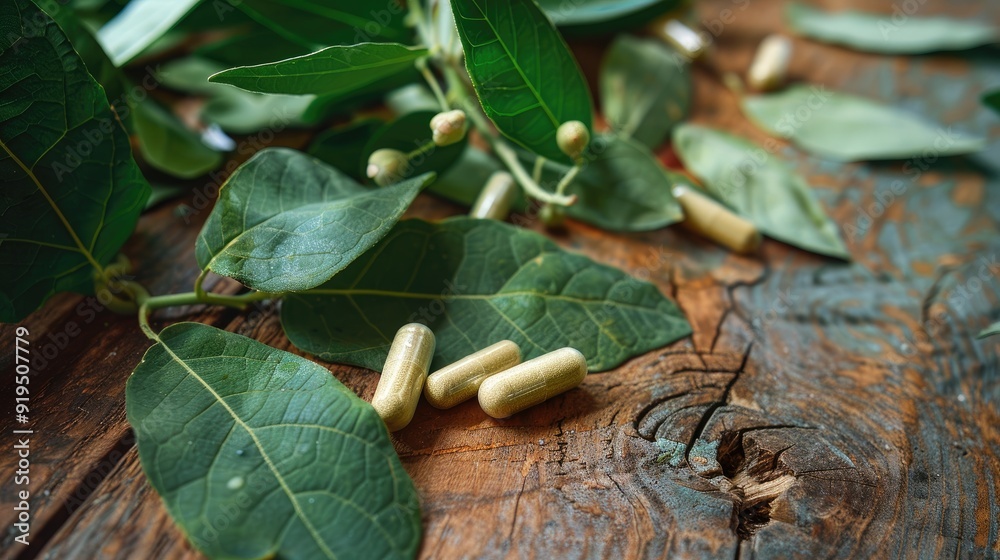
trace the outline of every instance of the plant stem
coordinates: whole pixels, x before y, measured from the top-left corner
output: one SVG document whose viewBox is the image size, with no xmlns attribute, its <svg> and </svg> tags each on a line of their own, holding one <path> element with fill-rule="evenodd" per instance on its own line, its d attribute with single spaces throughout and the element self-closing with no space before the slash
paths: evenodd
<svg viewBox="0 0 1000 560">
<path fill-rule="evenodd" d="M 406 154 L 407 159 L 411 159 L 425 153 L 433 150 L 436 146 L 433 140 L 431 140 L 416 149 Z"/>
<path fill-rule="evenodd" d="M 532 174 L 532 178 L 536 183 L 540 183 L 543 170 L 546 159 L 542 156 L 537 156 L 535 162 Z"/>
<path fill-rule="evenodd" d="M 576 177 L 582 169 L 582 164 L 576 164 L 563 176 L 557 185 L 556 192 L 557 195 L 563 195 L 566 189 Z"/>
<path fill-rule="evenodd" d="M 434 94 L 443 111 L 449 110 L 450 106 L 437 80 L 437 78 L 429 68 L 427 64 L 427 57 L 416 59 L 415 64 L 423 76 L 428 85 Z"/>
<path fill-rule="evenodd" d="M 202 290 L 198 291 L 158 296 L 150 296 L 140 297 L 138 319 L 141 329 L 150 339 L 158 341 L 158 337 L 148 323 L 149 314 L 154 310 L 169 307 L 203 304 L 224 306 L 245 310 L 250 303 L 276 297 L 273 293 L 254 291 L 235 296 L 220 295 L 207 293 Z M 201 283 L 196 281 L 197 288 L 201 289 Z M 204 273 L 199 277 L 201 281 Z"/>
</svg>

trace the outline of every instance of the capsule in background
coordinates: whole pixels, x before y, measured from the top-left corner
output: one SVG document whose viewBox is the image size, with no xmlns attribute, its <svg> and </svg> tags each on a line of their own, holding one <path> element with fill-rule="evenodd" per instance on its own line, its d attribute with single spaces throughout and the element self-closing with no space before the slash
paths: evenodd
<svg viewBox="0 0 1000 560">
<path fill-rule="evenodd" d="M 483 381 L 479 389 L 478 397 L 480 405 L 487 414 L 495 418 L 505 418 L 580 385 L 587 374 L 586 359 L 578 350 L 566 347 L 533 359 L 489 377 Z"/>
<path fill-rule="evenodd" d="M 670 19 L 664 23 L 659 23 L 655 24 L 654 31 L 661 39 L 671 45 L 682 54 L 693 60 L 698 58 L 706 51 L 706 45 L 698 33 L 680 21 L 675 19 Z"/>
<path fill-rule="evenodd" d="M 685 214 L 683 226 L 738 253 L 751 253 L 757 250 L 761 242 L 761 235 L 753 223 L 734 213 L 718 202 L 684 185 L 674 185 L 673 194 L 680 204 Z"/>
<path fill-rule="evenodd" d="M 496 171 L 489 178 L 470 211 L 470 217 L 482 219 L 506 220 L 517 193 L 517 186 L 512 175 L 504 171 Z"/>
<path fill-rule="evenodd" d="M 747 75 L 748 84 L 754 89 L 760 91 L 766 91 L 778 88 L 784 83 L 791 56 L 792 46 L 791 41 L 785 37 L 777 34 L 773 34 L 766 37 L 759 46 Z"/>
<path fill-rule="evenodd" d="M 393 340 L 376 391 L 371 403 L 391 433 L 402 429 L 411 421 L 424 385 L 435 349 L 435 338 L 433 332 L 427 327 L 418 323 L 411 323 L 399 328 Z"/>
<path fill-rule="evenodd" d="M 512 341 L 504 340 L 472 354 L 429 375 L 424 388 L 424 396 L 431 405 L 440 409 L 451 408 L 475 396 L 484 380 L 493 375 L 521 363 L 520 347 Z"/>
</svg>

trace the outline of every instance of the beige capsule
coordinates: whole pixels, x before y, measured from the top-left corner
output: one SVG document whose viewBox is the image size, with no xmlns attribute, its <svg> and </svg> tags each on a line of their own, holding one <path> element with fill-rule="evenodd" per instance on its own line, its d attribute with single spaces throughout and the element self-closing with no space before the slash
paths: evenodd
<svg viewBox="0 0 1000 560">
<path fill-rule="evenodd" d="M 759 46 L 747 75 L 748 84 L 753 88 L 759 91 L 768 91 L 781 86 L 784 82 L 791 56 L 792 46 L 790 39 L 780 35 L 773 34 L 766 37 Z"/>
<path fill-rule="evenodd" d="M 517 193 L 517 186 L 511 174 L 503 171 L 497 171 L 490 176 L 470 212 L 471 218 L 503 220 L 507 218 Z"/>
<path fill-rule="evenodd" d="M 680 204 L 685 214 L 683 226 L 738 253 L 751 253 L 757 250 L 762 240 L 761 235 L 753 223 L 738 215 L 714 200 L 684 185 L 676 185 L 673 189 L 673 194 Z"/>
<path fill-rule="evenodd" d="M 698 59 L 706 50 L 706 46 L 701 36 L 695 31 L 680 21 L 675 19 L 670 19 L 664 23 L 660 22 L 655 24 L 654 31 L 661 39 L 671 45 L 678 51 L 690 59 Z"/>
<path fill-rule="evenodd" d="M 392 432 L 402 429 L 411 421 L 421 394 L 435 349 L 435 337 L 430 329 L 420 323 L 411 323 L 399 328 L 393 340 L 381 376 L 371 403 L 388 428 Z"/>
<path fill-rule="evenodd" d="M 482 382 L 478 395 L 480 405 L 487 414 L 495 418 L 505 418 L 580 385 L 587 374 L 586 359 L 578 350 L 566 347 L 543 355 L 489 377 Z"/>
<path fill-rule="evenodd" d="M 431 405 L 440 409 L 451 408 L 471 398 L 475 397 L 483 381 L 493 375 L 521 363 L 520 347 L 512 341 L 504 340 L 472 354 L 429 375 L 424 388 L 424 396 Z"/>
</svg>

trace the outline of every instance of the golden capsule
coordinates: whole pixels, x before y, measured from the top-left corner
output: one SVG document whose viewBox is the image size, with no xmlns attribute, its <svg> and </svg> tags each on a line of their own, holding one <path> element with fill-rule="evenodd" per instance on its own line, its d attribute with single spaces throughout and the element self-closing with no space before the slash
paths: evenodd
<svg viewBox="0 0 1000 560">
<path fill-rule="evenodd" d="M 706 46 L 701 36 L 695 31 L 680 21 L 675 19 L 670 19 L 664 23 L 656 23 L 654 29 L 655 33 L 663 40 L 672 46 L 682 54 L 686 56 L 690 59 L 698 59 L 706 50 Z"/>
<path fill-rule="evenodd" d="M 520 364 L 485 379 L 480 386 L 478 397 L 480 405 L 487 414 L 495 418 L 505 418 L 580 385 L 587 374 L 586 359 L 578 350 L 566 347 L 549 353 Z"/>
<path fill-rule="evenodd" d="M 684 185 L 675 185 L 672 192 L 685 213 L 684 226 L 693 231 L 739 253 L 750 253 L 756 251 L 761 242 L 761 235 L 753 223 L 738 215 L 714 200 Z"/>
<path fill-rule="evenodd" d="M 392 432 L 402 429 L 411 421 L 426 379 L 435 348 L 435 337 L 430 329 L 420 323 L 411 323 L 404 326 L 397 331 L 392 343 L 374 396 L 371 403 L 388 428 Z"/>
<path fill-rule="evenodd" d="M 490 176 L 470 211 L 470 216 L 474 218 L 504 220 L 508 216 L 512 204 L 517 193 L 517 187 L 511 174 L 504 171 L 497 171 Z"/>
<path fill-rule="evenodd" d="M 520 349 L 517 344 L 508 340 L 504 340 L 468 356 L 429 375 L 424 388 L 424 396 L 431 405 L 440 409 L 451 408 L 475 396 L 484 380 L 493 375 L 521 363 Z"/>
<path fill-rule="evenodd" d="M 792 45 L 789 39 L 781 35 L 773 34 L 766 37 L 759 46 L 747 75 L 748 84 L 753 88 L 759 91 L 765 91 L 775 89 L 783 84 L 791 56 Z"/>
</svg>

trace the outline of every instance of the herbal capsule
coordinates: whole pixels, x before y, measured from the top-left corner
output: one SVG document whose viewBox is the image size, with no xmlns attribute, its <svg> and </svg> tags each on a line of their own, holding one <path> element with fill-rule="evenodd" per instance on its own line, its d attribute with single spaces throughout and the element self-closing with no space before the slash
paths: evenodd
<svg viewBox="0 0 1000 560">
<path fill-rule="evenodd" d="M 517 344 L 509 340 L 505 340 L 487 347 L 433 373 L 428 377 L 424 389 L 424 396 L 431 405 L 440 409 L 451 408 L 475 396 L 484 380 L 493 375 L 521 363 L 520 349 Z"/>
<path fill-rule="evenodd" d="M 674 19 L 670 19 L 664 24 L 658 24 L 655 30 L 658 36 L 690 59 L 695 59 L 701 56 L 706 50 L 704 42 L 697 32 L 678 20 Z"/>
<path fill-rule="evenodd" d="M 506 219 L 518 190 L 513 177 L 509 173 L 502 171 L 497 171 L 491 175 L 470 211 L 470 216 L 474 218 L 502 220 Z"/>
<path fill-rule="evenodd" d="M 685 215 L 684 226 L 722 245 L 740 253 L 750 253 L 756 250 L 761 242 L 761 235 L 755 226 L 743 217 L 737 215 L 718 202 L 684 185 L 676 185 L 673 189 L 673 194 L 682 207 Z"/>
<path fill-rule="evenodd" d="M 397 332 L 392 343 L 374 396 L 371 403 L 388 428 L 392 432 L 402 429 L 411 421 L 426 379 L 435 348 L 435 340 L 432 330 L 417 322 L 402 326 Z"/>
<path fill-rule="evenodd" d="M 784 81 L 791 55 L 792 46 L 790 40 L 781 35 L 773 34 L 766 37 L 759 46 L 747 75 L 748 84 L 753 88 L 760 91 L 766 91 L 779 87 Z"/>
<path fill-rule="evenodd" d="M 549 353 L 518 365 L 485 379 L 480 387 L 478 397 L 480 405 L 487 414 L 495 418 L 505 418 L 578 386 L 587 375 L 587 366 L 585 358 L 578 350 L 566 347 Z"/>
</svg>

